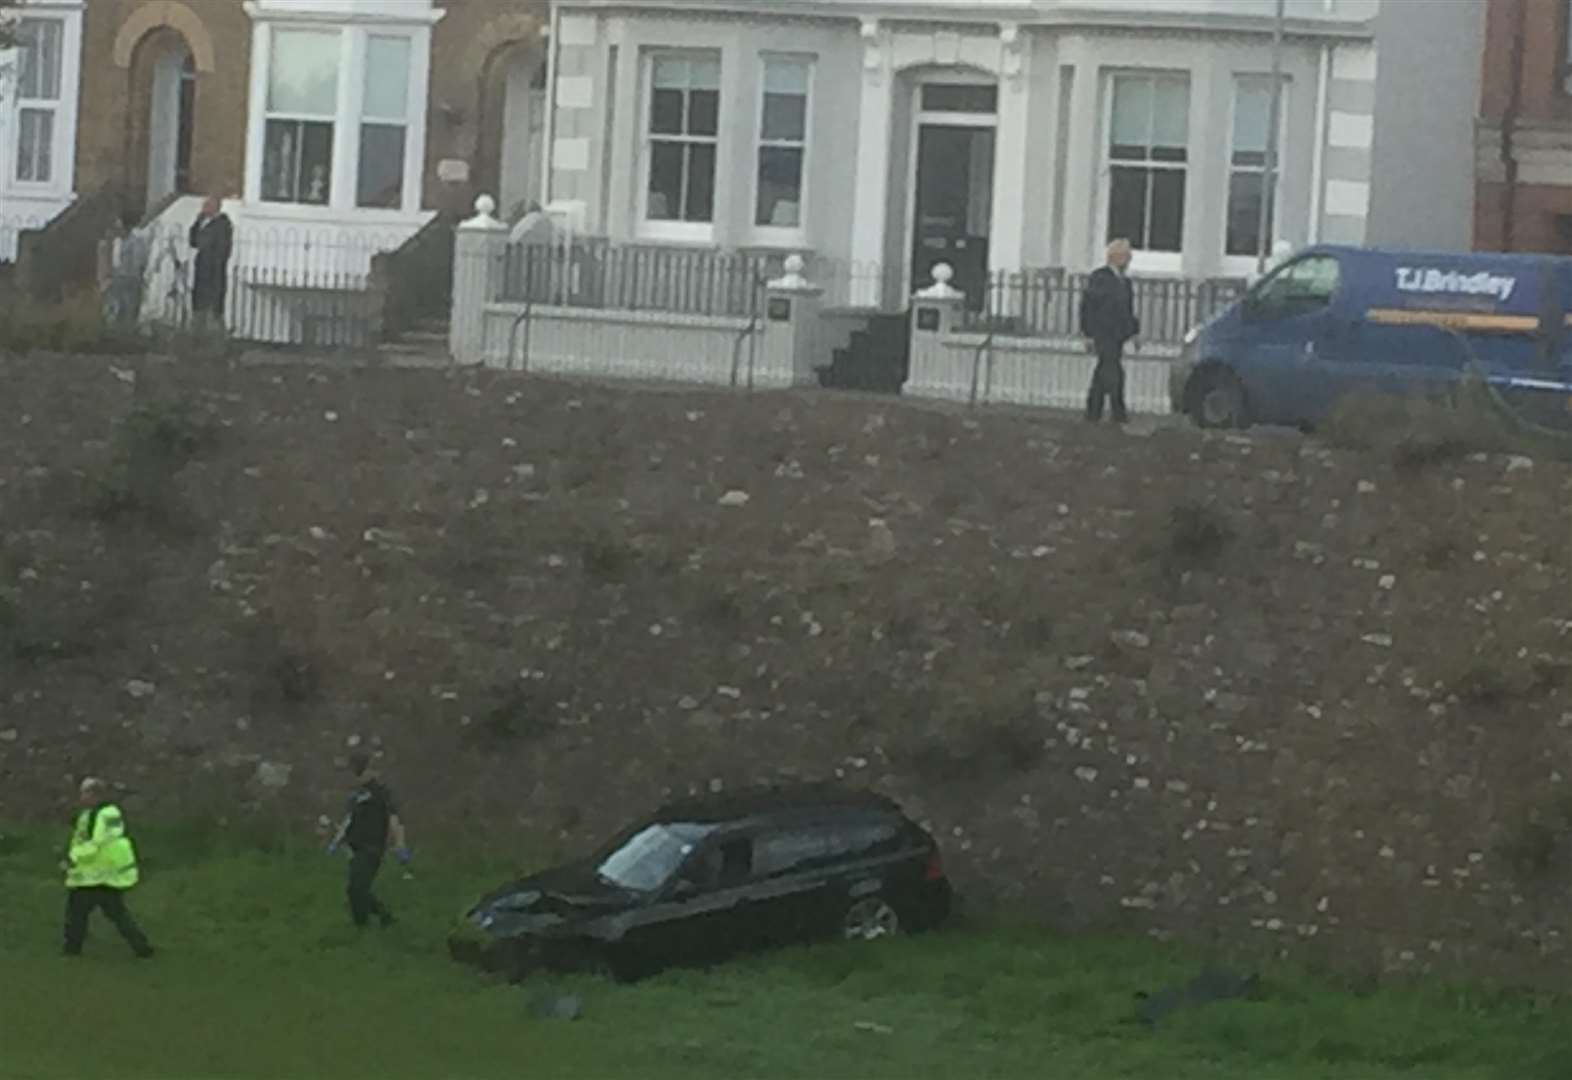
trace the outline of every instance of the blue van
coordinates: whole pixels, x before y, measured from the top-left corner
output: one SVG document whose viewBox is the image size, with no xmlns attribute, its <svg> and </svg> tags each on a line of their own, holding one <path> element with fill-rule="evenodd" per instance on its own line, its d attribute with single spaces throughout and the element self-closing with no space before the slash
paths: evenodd
<svg viewBox="0 0 1572 1080">
<path fill-rule="evenodd" d="M 1327 419 L 1340 399 L 1353 394 L 1446 394 L 1470 371 L 1481 374 L 1502 393 L 1528 406 L 1541 424 L 1550 416 L 1558 429 L 1572 426 L 1572 258 L 1530 255 L 1404 252 L 1316 245 L 1295 255 L 1257 283 L 1241 300 L 1189 335 L 1169 381 L 1172 409 L 1211 429 L 1267 424 L 1312 428 Z"/>
</svg>

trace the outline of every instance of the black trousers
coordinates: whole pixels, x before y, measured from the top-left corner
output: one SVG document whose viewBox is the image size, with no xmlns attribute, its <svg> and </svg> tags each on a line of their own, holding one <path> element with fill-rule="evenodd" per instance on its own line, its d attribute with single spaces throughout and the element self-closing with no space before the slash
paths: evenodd
<svg viewBox="0 0 1572 1080">
<path fill-rule="evenodd" d="M 1095 341 L 1097 360 L 1087 398 L 1086 413 L 1087 420 L 1098 421 L 1102 418 L 1105 400 L 1111 404 L 1112 419 L 1117 423 L 1124 423 L 1128 418 L 1125 396 L 1125 373 L 1122 361 L 1123 355 L 1123 343 L 1110 340 Z"/>
<path fill-rule="evenodd" d="M 64 952 L 68 955 L 80 954 L 87 932 L 89 918 L 95 909 L 100 910 L 116 928 L 137 956 L 152 956 L 153 948 L 130 914 L 125 903 L 124 890 L 106 887 L 68 888 L 64 929 Z"/>
<path fill-rule="evenodd" d="M 384 926 L 392 922 L 392 913 L 377 899 L 372 890 L 374 881 L 383 861 L 383 853 L 378 850 L 353 850 L 348 872 L 347 896 L 352 919 L 357 926 L 365 926 L 370 918 L 375 915 Z"/>
</svg>

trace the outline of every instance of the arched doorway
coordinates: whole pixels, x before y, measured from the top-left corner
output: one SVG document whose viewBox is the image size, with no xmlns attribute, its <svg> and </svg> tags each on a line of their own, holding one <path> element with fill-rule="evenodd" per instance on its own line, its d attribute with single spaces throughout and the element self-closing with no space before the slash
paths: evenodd
<svg viewBox="0 0 1572 1080">
<path fill-rule="evenodd" d="M 487 61 L 482 72 L 480 142 L 477 175 L 481 191 L 495 192 L 501 217 L 514 221 L 542 198 L 546 121 L 548 102 L 546 50 L 543 39 L 539 42 L 514 41 L 495 50 Z"/>
<path fill-rule="evenodd" d="M 138 45 L 131 68 L 130 121 L 128 125 L 129 151 L 126 163 L 134 199 L 150 211 L 172 196 L 193 192 L 192 158 L 198 70 L 196 60 L 183 35 L 171 28 L 160 28 L 149 33 Z"/>
<path fill-rule="evenodd" d="M 148 206 L 152 207 L 170 195 L 191 193 L 191 160 L 196 81 L 195 60 L 189 51 L 170 49 L 160 56 L 154 68 L 149 117 Z"/>
</svg>

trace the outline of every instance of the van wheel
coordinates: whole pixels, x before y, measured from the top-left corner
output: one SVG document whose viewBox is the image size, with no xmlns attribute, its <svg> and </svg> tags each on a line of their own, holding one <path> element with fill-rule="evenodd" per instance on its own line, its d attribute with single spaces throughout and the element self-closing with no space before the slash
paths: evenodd
<svg viewBox="0 0 1572 1080">
<path fill-rule="evenodd" d="M 896 936 L 901 932 L 901 923 L 898 913 L 883 897 L 871 896 L 854 901 L 844 916 L 842 930 L 844 939 L 851 941 L 867 941 Z"/>
<path fill-rule="evenodd" d="M 1198 426 L 1208 429 L 1232 429 L 1246 426 L 1246 411 L 1244 390 L 1238 379 L 1227 371 L 1216 371 L 1204 375 L 1192 398 L 1192 416 Z"/>
</svg>

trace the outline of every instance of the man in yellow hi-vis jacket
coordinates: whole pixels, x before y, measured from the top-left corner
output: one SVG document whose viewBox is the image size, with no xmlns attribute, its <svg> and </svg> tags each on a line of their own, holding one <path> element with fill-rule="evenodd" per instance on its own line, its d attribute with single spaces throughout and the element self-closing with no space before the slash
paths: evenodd
<svg viewBox="0 0 1572 1080">
<path fill-rule="evenodd" d="M 109 801 L 106 784 L 97 778 L 83 779 L 79 789 L 81 809 L 76 819 L 65 864 L 67 895 L 64 934 L 64 953 L 68 956 L 80 955 L 90 914 L 100 908 L 139 958 L 149 958 L 155 952 L 125 906 L 125 893 L 139 882 L 135 851 L 119 808 Z"/>
</svg>

